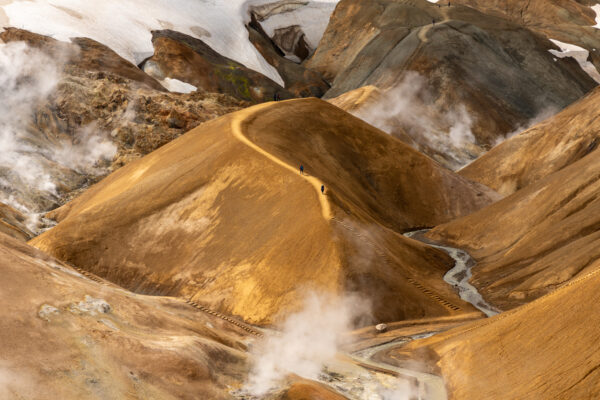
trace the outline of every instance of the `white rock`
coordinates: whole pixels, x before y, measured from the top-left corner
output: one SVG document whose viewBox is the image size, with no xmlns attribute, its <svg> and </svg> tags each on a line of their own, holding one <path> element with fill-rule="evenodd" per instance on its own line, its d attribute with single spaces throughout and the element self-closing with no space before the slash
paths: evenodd
<svg viewBox="0 0 600 400">
<path fill-rule="evenodd" d="M 40 307 L 39 313 L 38 311 L 38 316 L 42 319 L 49 321 L 51 316 L 56 315 L 57 315 L 61 312 L 55 307 L 47 304 L 45 304 Z"/>
</svg>

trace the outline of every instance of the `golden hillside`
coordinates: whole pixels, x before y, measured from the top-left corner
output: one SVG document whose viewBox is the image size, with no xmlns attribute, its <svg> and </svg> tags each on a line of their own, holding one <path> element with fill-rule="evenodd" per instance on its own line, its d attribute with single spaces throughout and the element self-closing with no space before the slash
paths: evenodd
<svg viewBox="0 0 600 400">
<path fill-rule="evenodd" d="M 442 252 L 401 236 L 400 232 L 419 227 L 436 225 L 469 213 L 489 204 L 496 194 L 449 171 L 399 141 L 327 103 L 312 98 L 258 106 L 206 123 L 149 155 L 117 171 L 53 214 L 60 224 L 33 240 L 32 244 L 60 258 L 140 293 L 186 296 L 253 322 L 268 323 L 279 310 L 297 308 L 306 288 L 320 288 L 335 292 L 358 291 L 373 301 L 375 319 L 387 321 L 427 315 L 444 315 L 471 310 L 441 278 L 453 262 Z M 302 176 L 296 168 L 303 163 L 307 175 Z M 325 185 L 325 195 L 320 193 L 321 184 Z"/>
</svg>

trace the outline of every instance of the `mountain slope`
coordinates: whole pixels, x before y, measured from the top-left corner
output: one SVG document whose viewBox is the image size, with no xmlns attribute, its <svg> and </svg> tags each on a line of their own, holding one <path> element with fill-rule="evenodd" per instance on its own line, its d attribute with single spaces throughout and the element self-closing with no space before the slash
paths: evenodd
<svg viewBox="0 0 600 400">
<path fill-rule="evenodd" d="M 337 6 L 320 46 L 305 65 L 321 73 L 333 85 L 324 98 L 332 98 L 366 85 L 372 85 L 384 91 L 398 89 L 392 98 L 396 104 L 417 88 L 413 101 L 424 102 L 420 114 L 431 114 L 433 128 L 427 129 L 424 122 L 415 125 L 416 134 L 445 138 L 458 135 L 458 131 L 452 132 L 452 127 L 461 128 L 468 143 L 478 146 L 480 152 L 491 147 L 505 135 L 527 124 L 541 114 L 561 109 L 580 98 L 596 86 L 596 82 L 571 58 L 554 61 L 555 56 L 548 50 L 558 50 L 557 46 L 541 35 L 499 15 L 486 13 L 464 6 L 441 7 L 426 1 L 390 1 L 365 2 L 358 0 L 343 0 Z M 473 156 L 458 157 L 462 165 L 476 157 L 477 151 Z M 449 151 L 459 152 L 464 146 L 451 144 Z"/>
<path fill-rule="evenodd" d="M 596 350 L 600 334 L 597 324 L 591 323 L 600 317 L 597 304 L 600 299 L 600 265 L 596 262 L 591 273 L 530 304 L 487 320 L 472 323 L 411 344 L 406 349 L 388 354 L 393 358 L 403 359 L 403 355 L 411 354 L 417 357 L 425 354 L 439 366 L 453 399 L 491 398 L 500 400 L 525 399 L 595 399 L 600 395 L 600 355 Z"/>
<path fill-rule="evenodd" d="M 268 322 L 279 310 L 298 308 L 306 290 L 312 288 L 335 292 L 358 291 L 373 301 L 375 319 L 386 321 L 430 314 L 439 315 L 470 310 L 441 278 L 452 261 L 443 253 L 403 237 L 398 233 L 417 226 L 430 226 L 471 212 L 491 202 L 495 194 L 444 169 L 402 143 L 322 101 L 310 99 L 257 106 L 205 124 L 138 161 L 118 170 L 68 205 L 52 213 L 60 224 L 33 240 L 33 245 L 138 292 L 184 295 L 254 322 Z M 296 169 L 302 163 L 308 176 L 301 176 Z M 320 194 L 320 183 L 325 185 L 325 195 Z"/>
<path fill-rule="evenodd" d="M 570 165 L 595 150 L 600 139 L 598 134 L 600 122 L 597 117 L 597 111 L 600 100 L 600 90 L 596 89 L 583 99 L 575 103 L 555 116 L 505 141 L 463 169 L 459 173 L 464 176 L 493 188 L 504 195 L 510 194 Z"/>
<path fill-rule="evenodd" d="M 198 398 L 229 399 L 226 386 L 240 384 L 247 369 L 244 351 L 247 332 L 223 320 L 204 313 L 177 299 L 135 295 L 107 282 L 94 281 L 31 247 L 0 233 L 0 271 L 3 283 L 0 300 L 4 306 L 0 311 L 0 349 L 2 353 L 0 397 L 7 399 L 90 399 L 94 398 L 129 399 L 193 399 Z"/>
<path fill-rule="evenodd" d="M 595 151 L 557 172 L 537 181 L 494 204 L 468 216 L 437 227 L 427 234 L 430 238 L 443 241 L 468 250 L 479 263 L 473 270 L 473 284 L 478 287 L 484 296 L 502 309 L 507 309 L 529 301 L 553 290 L 558 286 L 588 272 L 600 255 L 599 228 L 600 152 Z"/>
</svg>

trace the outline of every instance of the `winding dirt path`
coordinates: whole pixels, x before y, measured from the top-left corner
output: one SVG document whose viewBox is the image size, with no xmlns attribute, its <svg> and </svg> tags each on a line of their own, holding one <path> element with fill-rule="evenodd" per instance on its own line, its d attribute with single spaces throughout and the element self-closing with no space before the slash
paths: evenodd
<svg viewBox="0 0 600 400">
<path fill-rule="evenodd" d="M 421 27 L 418 33 L 418 36 L 422 43 L 427 43 L 429 40 L 427 36 L 427 34 L 431 29 L 434 25 L 434 24 L 429 24 Z M 443 16 L 443 20 L 439 21 L 436 20 L 436 24 L 441 24 L 449 20 L 450 20 L 448 13 L 449 7 L 440 3 L 441 7 L 440 6 L 440 11 Z"/>
<path fill-rule="evenodd" d="M 232 122 L 231 127 L 233 135 L 240 141 L 246 145 L 275 163 L 292 172 L 299 175 L 299 173 L 298 169 L 288 164 L 260 147 L 248 139 L 244 134 L 244 125 L 250 117 L 254 116 L 272 105 L 272 103 L 265 103 L 260 105 L 254 106 L 243 110 L 237 113 Z M 312 185 L 316 192 L 320 202 L 323 218 L 328 221 L 332 219 L 331 207 L 326 197 L 321 194 L 321 186 L 323 183 L 313 176 L 300 175 L 303 178 Z"/>
</svg>

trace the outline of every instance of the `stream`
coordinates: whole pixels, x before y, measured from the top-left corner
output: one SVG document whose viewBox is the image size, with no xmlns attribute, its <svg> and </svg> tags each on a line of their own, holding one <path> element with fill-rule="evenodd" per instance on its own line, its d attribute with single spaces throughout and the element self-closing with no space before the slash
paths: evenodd
<svg viewBox="0 0 600 400">
<path fill-rule="evenodd" d="M 350 353 L 343 353 L 349 359 L 332 361 L 325 364 L 317 380 L 333 388 L 343 395 L 352 400 L 447 400 L 448 396 L 443 377 L 411 369 L 398 367 L 372 359 L 378 353 L 420 339 L 436 335 L 436 331 L 422 334 L 392 339 L 388 342 Z M 460 249 L 433 244 L 420 238 L 429 230 L 421 230 L 406 233 L 403 235 L 444 251 L 455 261 L 455 265 L 443 277 L 444 281 L 456 289 L 461 299 L 471 304 L 488 317 L 497 315 L 500 311 L 485 301 L 478 290 L 468 282 L 472 276 L 472 269 L 476 264 L 468 253 Z M 241 390 L 235 397 L 246 399 L 258 399 L 258 397 L 249 396 Z"/>
<path fill-rule="evenodd" d="M 444 275 L 444 281 L 457 289 L 461 299 L 471 304 L 484 313 L 487 317 L 491 317 L 500 313 L 497 309 L 485 301 L 481 295 L 475 287 L 468 282 L 472 276 L 472 268 L 476 263 L 466 251 L 455 248 L 432 244 L 428 242 L 419 239 L 419 235 L 422 235 L 428 232 L 428 230 L 421 230 L 406 233 L 403 235 L 409 238 L 420 241 L 430 246 L 444 251 L 455 260 L 455 266 Z"/>
</svg>

